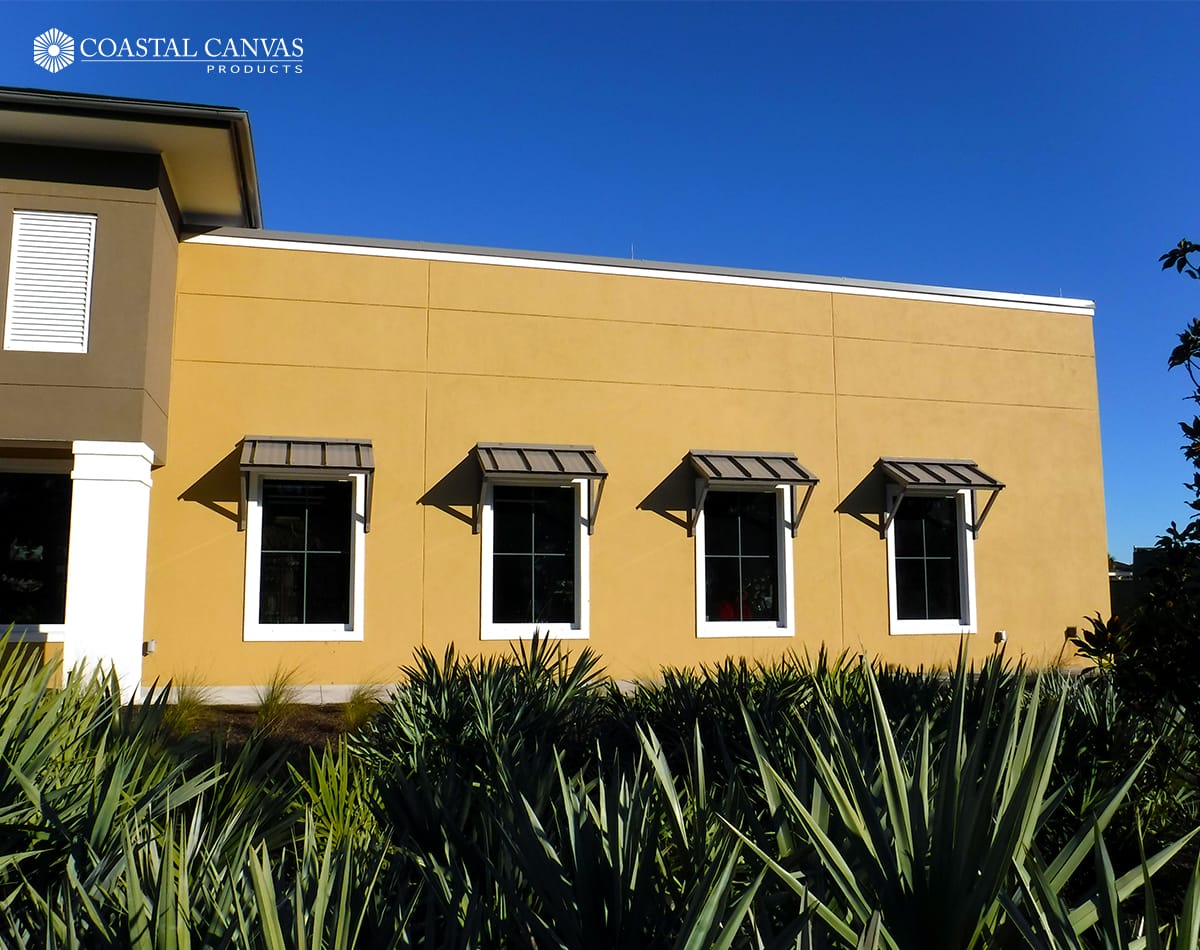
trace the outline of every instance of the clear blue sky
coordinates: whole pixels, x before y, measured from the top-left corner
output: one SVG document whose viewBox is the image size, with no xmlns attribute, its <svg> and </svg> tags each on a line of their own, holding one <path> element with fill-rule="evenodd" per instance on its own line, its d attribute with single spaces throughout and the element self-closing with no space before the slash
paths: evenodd
<svg viewBox="0 0 1200 950">
<path fill-rule="evenodd" d="M 33 3 L 0 3 L 0 84 L 239 106 L 250 112 L 268 228 L 626 256 L 725 265 L 1094 299 L 1110 552 L 1123 558 L 1189 512 L 1177 421 L 1191 412 L 1186 378 L 1165 368 L 1175 335 L 1200 308 L 1200 283 L 1160 274 L 1156 257 L 1185 235 L 1200 242 L 1195 165 L 1200 152 L 1193 83 L 1200 40 L 1200 6 L 1193 4 L 891 4 Z M 32 63 L 32 38 L 51 26 L 75 36 L 303 37 L 302 75 L 209 75 L 196 63 L 79 63 L 52 75 Z"/>
</svg>

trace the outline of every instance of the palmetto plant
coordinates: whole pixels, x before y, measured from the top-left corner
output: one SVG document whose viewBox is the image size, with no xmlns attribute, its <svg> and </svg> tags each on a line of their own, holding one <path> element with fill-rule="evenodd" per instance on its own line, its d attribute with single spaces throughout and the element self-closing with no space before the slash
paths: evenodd
<svg viewBox="0 0 1200 950">
<path fill-rule="evenodd" d="M 950 706 L 944 717 L 924 716 L 909 743 L 899 743 L 871 669 L 864 668 L 871 695 L 872 750 L 865 754 L 843 712 L 819 688 L 812 725 L 797 721 L 797 740 L 812 758 L 813 787 L 799 789 L 773 766 L 747 718 L 764 788 L 778 830 L 774 853 L 746 838 L 747 844 L 823 923 L 833 941 L 852 947 L 875 920 L 880 945 L 898 950 L 915 946 L 953 949 L 1013 945 L 1054 946 L 1098 926 L 1104 910 L 1124 900 L 1187 843 L 1188 834 L 1119 877 L 1102 872 L 1092 890 L 1071 906 L 1067 889 L 1091 850 L 1104 857 L 1101 835 L 1144 764 L 1144 759 L 1096 800 L 1092 812 L 1052 857 L 1044 858 L 1037 847 L 1038 830 L 1053 814 L 1063 791 L 1049 787 L 1063 716 L 1064 693 L 1051 703 L 1043 700 L 1040 680 L 1005 674 L 993 659 L 973 687 L 966 662 L 958 663 Z M 974 688 L 979 704 L 972 718 L 966 712 Z"/>
<path fill-rule="evenodd" d="M 302 947 L 573 948 L 625 946 L 770 950 L 847 947 L 1195 948 L 1200 916 L 1200 875 L 1175 883 L 1166 903 L 1132 893 L 1188 843 L 1185 835 L 1162 846 L 1167 830 L 1181 827 L 1194 793 L 1195 736 L 1184 719 L 1138 720 L 1104 684 L 1052 675 L 1036 678 L 996 660 L 975 674 L 963 662 L 953 676 L 886 669 L 826 656 L 671 673 L 625 697 L 610 685 L 587 650 L 573 664 L 558 645 L 539 641 L 505 659 L 477 660 L 419 653 L 404 683 L 361 732 L 291 764 L 255 739 L 238 751 L 173 736 L 165 724 L 165 693 L 123 707 L 113 680 L 74 677 L 54 689 L 54 671 L 12 654 L 0 661 L 0 945 L 7 947 Z M 1159 843 L 1137 853 L 1139 818 Z M 1134 767 L 1116 767 L 1127 749 L 1138 751 Z"/>
<path fill-rule="evenodd" d="M 616 946 L 669 947 L 681 950 L 720 950 L 736 945 L 762 879 L 761 871 L 750 883 L 742 882 L 741 846 L 714 821 L 715 814 L 708 811 L 702 776 L 683 791 L 652 736 L 644 736 L 645 752 L 630 768 L 616 767 L 589 780 L 582 772 L 569 776 L 558 766 L 558 793 L 543 814 L 523 798 L 523 813 L 506 833 L 520 876 L 506 883 L 513 889 L 513 904 L 524 919 L 534 945 L 569 950 L 605 949 Z"/>
</svg>

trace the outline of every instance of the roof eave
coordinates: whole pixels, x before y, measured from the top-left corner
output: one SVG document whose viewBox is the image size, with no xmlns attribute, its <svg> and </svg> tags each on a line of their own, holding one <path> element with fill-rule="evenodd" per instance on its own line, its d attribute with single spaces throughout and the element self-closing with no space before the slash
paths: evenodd
<svg viewBox="0 0 1200 950">
<path fill-rule="evenodd" d="M 0 107 L 8 110 L 96 119 L 134 120 L 165 125 L 222 128 L 228 132 L 238 179 L 242 218 L 235 226 L 254 231 L 261 229 L 263 224 L 260 193 L 249 116 L 246 111 L 232 107 L 192 104 L 0 86 Z M 190 215 L 184 209 L 183 222 L 190 231 L 230 226 L 229 221 L 218 221 Z"/>
</svg>

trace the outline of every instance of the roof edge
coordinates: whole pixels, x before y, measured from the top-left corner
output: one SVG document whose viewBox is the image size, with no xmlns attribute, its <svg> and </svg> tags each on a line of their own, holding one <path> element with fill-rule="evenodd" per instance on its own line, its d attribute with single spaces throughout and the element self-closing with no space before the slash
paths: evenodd
<svg viewBox="0 0 1200 950">
<path fill-rule="evenodd" d="M 777 271 L 539 251 L 242 228 L 220 227 L 183 236 L 190 243 L 236 245 L 392 257 L 401 257 L 598 272 L 618 272 L 636 276 L 688 279 L 880 296 L 933 298 L 972 305 L 1048 311 L 1092 316 L 1096 307 L 1092 300 L 816 275 Z"/>
<path fill-rule="evenodd" d="M 201 126 L 227 129 L 231 137 L 237 165 L 243 206 L 249 226 L 246 230 L 252 234 L 263 227 L 262 207 L 249 116 L 246 111 L 235 107 L 207 105 L 24 88 L 0 86 L 0 105 L 15 110 L 73 116 L 144 121 L 165 124 Z"/>
</svg>

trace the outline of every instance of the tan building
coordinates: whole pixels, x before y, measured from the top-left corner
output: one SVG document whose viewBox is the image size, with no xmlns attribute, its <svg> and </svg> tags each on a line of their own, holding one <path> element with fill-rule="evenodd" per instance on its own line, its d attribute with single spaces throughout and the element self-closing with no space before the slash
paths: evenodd
<svg viewBox="0 0 1200 950">
<path fill-rule="evenodd" d="M 913 665 L 948 662 L 964 634 L 978 656 L 1006 635 L 1009 651 L 1043 664 L 1063 658 L 1066 630 L 1108 605 L 1102 475 L 1090 301 L 655 263 L 263 231 L 248 118 L 237 110 L 3 90 L 0 117 L 0 298 L 5 304 L 0 370 L 0 612 L 23 640 L 60 645 L 67 663 L 114 663 L 127 689 L 167 678 L 216 686 L 227 699 L 248 698 L 279 669 L 293 671 L 313 699 L 336 699 L 357 682 L 393 682 L 416 648 L 503 651 L 537 631 L 591 645 L 618 678 L 652 676 L 660 667 L 827 648 Z"/>
</svg>

